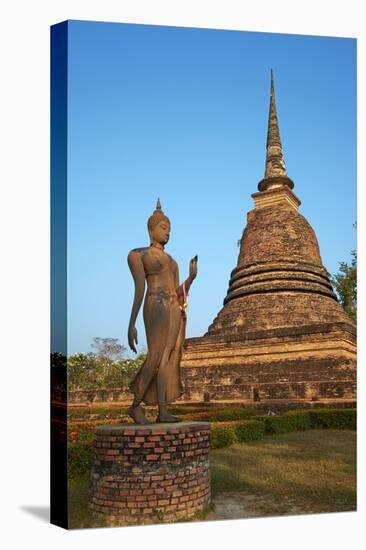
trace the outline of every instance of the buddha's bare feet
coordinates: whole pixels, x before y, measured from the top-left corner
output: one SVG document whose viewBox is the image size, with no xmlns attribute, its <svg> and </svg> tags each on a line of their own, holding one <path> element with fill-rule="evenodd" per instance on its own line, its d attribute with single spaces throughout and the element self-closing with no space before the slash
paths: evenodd
<svg viewBox="0 0 366 550">
<path fill-rule="evenodd" d="M 179 418 L 171 414 L 164 410 L 165 411 L 160 411 L 157 420 L 157 422 L 162 423 L 179 422 Z"/>
<path fill-rule="evenodd" d="M 145 417 L 145 413 L 144 412 L 140 405 L 136 406 L 130 406 L 127 411 L 131 418 L 138 424 L 150 424 L 151 422 Z"/>
</svg>

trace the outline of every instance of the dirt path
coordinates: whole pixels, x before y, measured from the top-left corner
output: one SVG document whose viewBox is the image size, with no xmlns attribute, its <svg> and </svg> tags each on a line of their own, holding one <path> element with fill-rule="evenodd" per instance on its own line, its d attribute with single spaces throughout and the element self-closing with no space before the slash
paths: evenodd
<svg viewBox="0 0 366 550">
<path fill-rule="evenodd" d="M 318 510 L 305 505 L 305 503 L 300 504 L 298 499 L 294 500 L 287 497 L 279 499 L 273 497 L 269 495 L 263 495 L 249 494 L 244 491 L 238 491 L 234 492 L 223 492 L 213 497 L 213 511 L 209 513 L 206 519 L 210 520 L 229 519 L 238 519 L 270 516 L 295 515 L 325 512 L 327 510 Z"/>
</svg>

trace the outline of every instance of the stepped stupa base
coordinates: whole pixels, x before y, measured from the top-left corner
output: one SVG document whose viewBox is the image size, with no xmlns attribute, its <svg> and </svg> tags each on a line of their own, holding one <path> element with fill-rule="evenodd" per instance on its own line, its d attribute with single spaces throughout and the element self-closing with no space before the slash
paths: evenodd
<svg viewBox="0 0 366 550">
<path fill-rule="evenodd" d="M 257 403 L 277 403 L 286 402 L 288 408 L 292 402 L 297 407 L 319 401 L 330 400 L 333 406 L 337 403 L 356 402 L 356 373 L 355 364 L 356 358 L 355 335 L 351 327 L 340 323 L 327 325 L 289 329 L 268 330 L 239 336 L 230 340 L 216 336 L 205 336 L 201 338 L 193 338 L 186 341 L 182 364 L 183 379 L 185 390 L 183 400 L 191 402 L 201 401 Z"/>
</svg>

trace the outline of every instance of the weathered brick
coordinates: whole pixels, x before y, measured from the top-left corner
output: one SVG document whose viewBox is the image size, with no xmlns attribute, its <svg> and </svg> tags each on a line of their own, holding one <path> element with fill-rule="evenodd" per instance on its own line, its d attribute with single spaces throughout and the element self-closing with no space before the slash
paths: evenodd
<svg viewBox="0 0 366 550">
<path fill-rule="evenodd" d="M 162 482 L 161 480 L 160 485 L 164 487 L 173 485 L 173 481 L 171 480 L 165 480 L 163 481 Z"/>
<path fill-rule="evenodd" d="M 137 429 L 136 431 L 136 435 L 139 436 L 147 436 L 152 432 L 148 429 Z"/>
<path fill-rule="evenodd" d="M 137 502 L 135 501 L 131 501 L 127 502 L 127 508 L 137 508 L 138 506 L 137 507 Z"/>
<path fill-rule="evenodd" d="M 101 447 L 104 435 L 101 430 L 94 443 L 94 456 L 92 481 L 93 487 L 90 498 L 90 505 L 94 512 L 107 516 L 109 522 L 115 517 L 124 518 L 123 521 L 139 524 L 145 515 L 147 521 L 154 521 L 154 509 L 161 507 L 166 521 L 172 521 L 181 517 L 187 517 L 187 506 L 191 499 L 194 488 L 198 486 L 198 479 L 203 487 L 199 491 L 204 491 L 204 483 L 209 484 L 208 461 L 198 468 L 198 459 L 193 456 L 185 456 L 183 452 L 177 452 L 177 446 L 185 447 L 185 453 L 192 451 L 191 446 L 195 444 L 197 431 L 189 429 L 189 424 L 181 430 L 180 426 L 175 429 L 176 433 L 168 434 L 166 430 L 158 435 L 149 429 L 145 435 L 141 434 L 119 436 L 119 430 L 115 428 L 113 437 L 116 441 L 107 441 L 114 447 Z M 101 453 L 103 460 L 97 459 L 96 452 Z M 108 467 L 112 468 L 110 475 L 105 475 Z M 209 442 L 203 441 L 199 444 L 209 446 Z M 199 497 L 199 493 L 195 491 L 196 499 L 209 497 Z M 190 482 L 195 480 L 197 484 L 189 486 Z M 148 441 L 154 436 L 158 441 Z M 153 473 L 155 468 L 158 473 Z M 189 504 L 190 508 L 195 505 Z M 183 439 L 178 438 L 182 435 Z"/>
<path fill-rule="evenodd" d="M 151 448 L 156 446 L 156 442 L 152 441 L 145 441 L 143 445 L 143 448 Z"/>
</svg>

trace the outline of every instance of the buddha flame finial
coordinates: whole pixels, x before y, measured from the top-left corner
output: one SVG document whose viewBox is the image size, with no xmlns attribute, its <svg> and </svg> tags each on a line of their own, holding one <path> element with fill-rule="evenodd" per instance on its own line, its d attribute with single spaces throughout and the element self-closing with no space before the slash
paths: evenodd
<svg viewBox="0 0 366 550">
<path fill-rule="evenodd" d="M 157 201 L 156 208 L 152 215 L 149 219 L 148 222 L 148 228 L 150 232 L 156 225 L 162 221 L 167 221 L 170 225 L 170 221 L 169 219 L 164 213 L 162 210 L 160 200 L 158 197 Z"/>
</svg>

